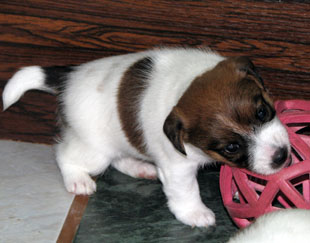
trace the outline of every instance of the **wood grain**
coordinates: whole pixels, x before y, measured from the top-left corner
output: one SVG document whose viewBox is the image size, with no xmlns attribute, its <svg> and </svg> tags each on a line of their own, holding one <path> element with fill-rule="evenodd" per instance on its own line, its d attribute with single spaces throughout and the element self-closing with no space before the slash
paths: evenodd
<svg viewBox="0 0 310 243">
<path fill-rule="evenodd" d="M 7 79 L 21 66 L 34 65 L 54 65 L 77 64 L 101 57 L 138 51 L 157 46 L 208 46 L 226 56 L 241 55 L 250 56 L 258 67 L 268 88 L 275 99 L 310 98 L 309 76 L 310 72 L 310 5 L 305 1 L 216 1 L 150 0 L 146 1 L 130 0 L 105 1 L 57 0 L 53 1 L 41 0 L 26 1 L 13 0 L 9 1 L 1 1 L 0 20 L 0 90 L 2 90 Z M 55 116 L 56 102 L 53 96 L 38 92 L 28 92 L 19 102 L 7 111 L 0 114 L 0 138 L 46 143 L 53 143 L 53 137 L 56 132 L 55 125 Z"/>
</svg>

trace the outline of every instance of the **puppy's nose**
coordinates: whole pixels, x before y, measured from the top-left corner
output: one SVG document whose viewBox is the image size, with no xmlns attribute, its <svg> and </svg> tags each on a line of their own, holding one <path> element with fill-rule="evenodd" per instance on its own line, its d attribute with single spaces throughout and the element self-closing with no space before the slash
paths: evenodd
<svg viewBox="0 0 310 243">
<path fill-rule="evenodd" d="M 279 167 L 285 163 L 288 157 L 288 149 L 285 147 L 281 147 L 283 148 L 278 148 L 274 154 L 272 158 L 273 164 L 275 167 Z"/>
</svg>

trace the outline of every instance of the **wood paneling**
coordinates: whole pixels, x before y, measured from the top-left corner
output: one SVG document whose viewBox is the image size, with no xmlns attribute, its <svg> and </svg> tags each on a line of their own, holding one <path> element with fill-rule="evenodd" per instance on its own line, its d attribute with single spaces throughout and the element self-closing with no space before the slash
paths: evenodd
<svg viewBox="0 0 310 243">
<path fill-rule="evenodd" d="M 145 1 L 131 0 L 103 1 L 60 0 L 50 1 L 45 0 L 27 1 L 12 0 L 0 2 L 0 91 L 7 80 L 20 66 L 35 65 L 54 65 L 77 64 L 101 57 L 138 51 L 157 46 L 208 46 L 224 55 L 249 55 L 258 67 L 268 88 L 275 99 L 310 98 L 309 76 L 310 72 L 310 5 L 305 1 L 217 1 L 149 0 Z M 0 114 L 0 137 L 35 142 L 52 143 L 55 132 L 55 97 L 39 92 L 28 92 L 19 102 L 7 111 Z"/>
</svg>

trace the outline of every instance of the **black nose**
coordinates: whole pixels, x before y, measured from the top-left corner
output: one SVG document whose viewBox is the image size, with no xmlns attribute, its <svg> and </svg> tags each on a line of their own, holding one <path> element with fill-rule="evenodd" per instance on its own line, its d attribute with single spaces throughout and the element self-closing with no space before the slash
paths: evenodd
<svg viewBox="0 0 310 243">
<path fill-rule="evenodd" d="M 284 147 L 283 148 L 279 148 L 274 154 L 272 158 L 273 163 L 275 167 L 278 167 L 284 164 L 288 157 L 288 149 Z"/>
</svg>

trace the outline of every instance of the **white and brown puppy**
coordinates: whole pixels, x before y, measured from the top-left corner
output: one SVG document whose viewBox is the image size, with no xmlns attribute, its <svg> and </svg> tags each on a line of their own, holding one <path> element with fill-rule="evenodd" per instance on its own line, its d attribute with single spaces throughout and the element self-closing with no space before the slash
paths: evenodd
<svg viewBox="0 0 310 243">
<path fill-rule="evenodd" d="M 45 67 L 34 66 L 21 69 L 9 81 L 3 93 L 4 110 L 16 102 L 26 90 L 37 89 L 57 93 L 60 101 L 63 132 L 61 140 L 56 147 L 56 158 L 68 191 L 77 194 L 92 194 L 96 189 L 96 184 L 90 177 L 104 172 L 110 164 L 122 172 L 135 177 L 154 178 L 158 176 L 163 185 L 163 189 L 168 199 L 168 206 L 178 220 L 191 226 L 209 226 L 215 223 L 214 213 L 204 205 L 200 197 L 199 188 L 196 178 L 197 169 L 205 164 L 220 161 L 233 165 L 247 168 L 258 173 L 267 174 L 277 172 L 289 162 L 290 146 L 286 130 L 277 118 L 271 101 L 264 88 L 263 83 L 250 60 L 244 57 L 226 58 L 208 50 L 175 48 L 177 49 L 158 49 L 137 53 L 100 59 L 79 66 L 65 67 Z"/>
</svg>

